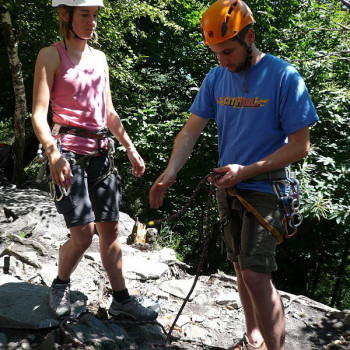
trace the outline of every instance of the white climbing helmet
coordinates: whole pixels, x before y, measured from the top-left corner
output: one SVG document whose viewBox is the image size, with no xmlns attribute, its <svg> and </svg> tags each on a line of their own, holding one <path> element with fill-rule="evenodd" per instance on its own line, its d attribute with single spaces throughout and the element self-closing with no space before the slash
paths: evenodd
<svg viewBox="0 0 350 350">
<path fill-rule="evenodd" d="M 71 6 L 97 6 L 104 7 L 103 0 L 52 0 L 52 6 L 55 7 L 62 5 Z"/>
</svg>

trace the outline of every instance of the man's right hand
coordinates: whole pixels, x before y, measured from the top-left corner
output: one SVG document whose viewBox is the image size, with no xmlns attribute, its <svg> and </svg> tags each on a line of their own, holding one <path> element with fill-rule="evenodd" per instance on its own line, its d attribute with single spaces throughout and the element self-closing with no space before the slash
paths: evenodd
<svg viewBox="0 0 350 350">
<path fill-rule="evenodd" d="M 150 207 L 156 209 L 158 209 L 163 204 L 163 200 L 165 192 L 175 181 L 176 179 L 176 174 L 171 174 L 169 171 L 165 170 L 162 174 L 162 175 L 158 177 L 158 179 L 154 182 L 149 194 L 149 199 Z"/>
<path fill-rule="evenodd" d="M 49 157 L 49 163 L 50 171 L 52 179 L 56 184 L 65 188 L 68 188 L 72 186 L 72 179 L 73 177 L 69 163 L 63 155 L 57 150 L 52 152 Z"/>
</svg>

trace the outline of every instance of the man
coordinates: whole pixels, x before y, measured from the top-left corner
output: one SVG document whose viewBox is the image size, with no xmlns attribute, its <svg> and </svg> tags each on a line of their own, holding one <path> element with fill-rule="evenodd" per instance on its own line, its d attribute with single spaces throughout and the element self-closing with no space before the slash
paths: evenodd
<svg viewBox="0 0 350 350">
<path fill-rule="evenodd" d="M 225 225 L 224 233 L 228 259 L 232 261 L 237 276 L 238 288 L 245 315 L 247 335 L 231 349 L 258 349 L 281 350 L 285 349 L 285 318 L 281 299 L 271 281 L 271 273 L 277 269 L 275 260 L 276 238 L 256 221 L 236 197 L 231 197 L 226 194 L 228 189 L 233 188 L 273 226 L 280 230 L 282 218 L 278 199 L 273 190 L 271 181 L 286 173 L 285 167 L 307 155 L 309 150 L 309 126 L 318 120 L 316 113 L 304 83 L 297 71 L 285 62 L 269 54 L 262 53 L 255 45 L 255 33 L 252 27 L 254 20 L 250 10 L 242 0 L 217 0 L 203 15 L 201 23 L 204 41 L 218 58 L 220 66 L 213 68 L 206 77 L 190 110 L 191 114 L 187 122 L 176 137 L 172 153 L 167 167 L 163 173 L 154 183 L 150 191 L 150 206 L 155 209 L 162 205 L 164 193 L 175 182 L 177 174 L 189 157 L 199 136 L 210 119 L 215 119 L 218 127 L 219 162 L 214 171 L 222 176 L 215 181 L 220 218 Z"/>
</svg>

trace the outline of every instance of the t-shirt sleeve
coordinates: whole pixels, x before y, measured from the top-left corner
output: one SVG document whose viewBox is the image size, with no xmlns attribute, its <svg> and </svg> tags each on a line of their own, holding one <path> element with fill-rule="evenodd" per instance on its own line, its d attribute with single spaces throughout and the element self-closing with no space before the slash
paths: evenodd
<svg viewBox="0 0 350 350">
<path fill-rule="evenodd" d="M 203 82 L 200 88 L 192 105 L 189 110 L 192 113 L 200 117 L 207 119 L 215 119 L 215 109 L 216 105 L 212 101 L 213 96 L 211 92 L 212 90 L 212 71 L 206 77 Z"/>
<path fill-rule="evenodd" d="M 303 79 L 294 67 L 290 66 L 286 70 L 284 78 L 282 81 L 282 85 L 279 108 L 279 113 L 280 125 L 287 135 L 295 132 L 318 121 L 318 117 Z"/>
</svg>

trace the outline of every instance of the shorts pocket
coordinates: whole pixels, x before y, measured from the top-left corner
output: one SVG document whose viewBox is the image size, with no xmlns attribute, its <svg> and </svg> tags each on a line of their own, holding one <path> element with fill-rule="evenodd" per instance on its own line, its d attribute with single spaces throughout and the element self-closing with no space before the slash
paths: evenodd
<svg viewBox="0 0 350 350">
<path fill-rule="evenodd" d="M 55 205 L 57 210 L 59 214 L 65 214 L 69 212 L 69 211 L 73 211 L 73 210 L 76 206 L 75 202 L 73 200 L 70 196 L 63 196 L 63 198 L 59 201 L 55 201 Z"/>
</svg>

